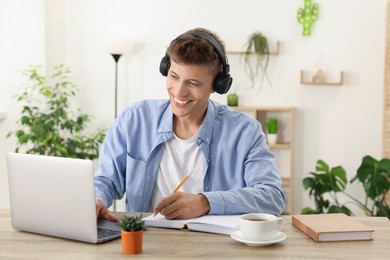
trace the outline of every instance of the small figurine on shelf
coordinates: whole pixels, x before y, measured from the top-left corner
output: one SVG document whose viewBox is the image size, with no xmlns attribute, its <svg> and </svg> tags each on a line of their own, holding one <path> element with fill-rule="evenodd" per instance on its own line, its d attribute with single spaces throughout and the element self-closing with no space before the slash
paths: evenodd
<svg viewBox="0 0 390 260">
<path fill-rule="evenodd" d="M 315 83 L 325 83 L 326 81 L 326 77 L 324 73 L 323 73 L 321 69 L 320 69 L 313 75 L 312 80 L 312 82 Z"/>
</svg>

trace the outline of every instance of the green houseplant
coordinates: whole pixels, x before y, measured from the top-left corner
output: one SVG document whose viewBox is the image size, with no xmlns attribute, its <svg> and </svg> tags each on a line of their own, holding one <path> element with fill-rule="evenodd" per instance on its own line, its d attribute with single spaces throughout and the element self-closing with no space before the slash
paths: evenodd
<svg viewBox="0 0 390 260">
<path fill-rule="evenodd" d="M 145 225 L 142 219 L 142 215 L 138 216 L 129 216 L 123 215 L 119 224 L 117 225 L 122 228 L 121 232 L 122 252 L 124 254 L 137 254 L 142 253 L 143 233 L 145 229 Z"/>
<path fill-rule="evenodd" d="M 269 62 L 269 53 L 270 55 L 268 41 L 267 37 L 260 32 L 256 31 L 249 36 L 245 44 L 243 53 L 245 65 L 245 71 L 249 78 L 251 82 L 251 88 L 254 87 L 257 78 L 261 76 L 261 80 L 259 85 L 261 89 L 265 76 L 267 79 L 269 83 L 270 81 L 268 77 L 267 70 Z"/>
<path fill-rule="evenodd" d="M 45 76 L 42 72 L 41 66 L 30 66 L 30 68 L 22 73 L 28 79 L 24 86 L 24 91 L 17 97 L 17 101 L 22 104 L 21 118 L 16 122 L 19 128 L 14 131 L 8 132 L 7 137 L 15 135 L 17 139 L 16 153 L 22 148 L 28 153 L 86 159 L 94 159 L 98 157 L 100 145 L 103 141 L 106 133 L 101 129 L 96 130 L 95 133 L 85 133 L 85 127 L 90 120 L 90 116 L 81 112 L 80 110 L 74 111 L 70 109 L 70 99 L 76 95 L 77 86 L 69 80 L 70 69 L 62 65 L 54 67 L 54 73 L 49 76 Z"/>
<path fill-rule="evenodd" d="M 228 106 L 238 106 L 238 101 L 239 97 L 238 94 L 234 93 L 230 93 L 229 95 L 228 93 L 228 103 L 227 101 Z"/>
<path fill-rule="evenodd" d="M 379 161 L 370 156 L 364 156 L 361 164 L 357 170 L 357 174 L 350 182 L 358 181 L 363 185 L 366 195 L 363 203 L 349 194 L 345 190 L 348 183 L 346 173 L 343 167 L 339 166 L 331 168 L 322 160 L 317 161 L 315 172 L 310 172 L 310 176 L 303 179 L 303 185 L 304 189 L 309 191 L 309 197 L 313 198 L 315 203 L 315 209 L 307 207 L 302 210 L 302 214 L 343 213 L 353 216 L 353 212 L 345 205 L 349 203 L 353 203 L 359 207 L 369 216 L 385 216 L 390 218 L 390 210 L 385 198 L 386 193 L 390 190 L 390 160 L 385 158 Z M 352 201 L 341 204 L 337 194 L 342 194 L 348 197 Z"/>
<path fill-rule="evenodd" d="M 276 134 L 278 130 L 279 123 L 277 118 L 269 118 L 266 123 L 267 132 L 270 134 Z"/>
<path fill-rule="evenodd" d="M 279 122 L 277 118 L 270 118 L 266 121 L 267 137 L 268 144 L 274 144 L 277 142 L 278 134 Z"/>
</svg>

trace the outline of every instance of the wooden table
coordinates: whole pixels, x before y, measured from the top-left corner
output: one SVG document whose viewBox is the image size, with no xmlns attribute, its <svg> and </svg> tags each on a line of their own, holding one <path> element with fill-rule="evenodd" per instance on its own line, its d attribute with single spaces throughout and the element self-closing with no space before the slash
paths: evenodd
<svg viewBox="0 0 390 260">
<path fill-rule="evenodd" d="M 9 210 L 0 210 L 0 259 L 122 259 L 132 257 L 157 259 L 162 258 L 201 258 L 205 260 L 211 258 L 219 258 L 223 259 L 230 258 L 242 259 L 249 258 L 272 259 L 360 259 L 368 260 L 375 259 L 390 259 L 390 222 L 387 218 L 371 217 L 359 217 L 357 220 L 375 229 L 373 241 L 328 242 L 322 243 L 314 241 L 292 225 L 290 216 L 283 216 L 287 221 L 286 227 L 284 231 L 287 235 L 287 239 L 280 243 L 265 247 L 251 247 L 235 241 L 228 236 L 180 230 L 149 228 L 144 234 L 143 254 L 133 256 L 121 255 L 121 240 L 117 239 L 103 244 L 90 244 L 41 235 L 12 230 Z"/>
</svg>

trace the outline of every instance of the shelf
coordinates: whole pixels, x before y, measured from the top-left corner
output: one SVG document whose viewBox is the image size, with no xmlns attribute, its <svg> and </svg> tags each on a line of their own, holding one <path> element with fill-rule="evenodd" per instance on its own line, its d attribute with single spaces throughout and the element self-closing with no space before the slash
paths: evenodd
<svg viewBox="0 0 390 260">
<path fill-rule="evenodd" d="M 7 118 L 6 117 L 6 112 L 1 112 L 0 110 L 0 120 Z"/>
<path fill-rule="evenodd" d="M 282 186 L 285 187 L 290 187 L 291 186 L 290 179 L 291 178 L 285 177 L 280 178 L 282 179 Z"/>
<path fill-rule="evenodd" d="M 277 55 L 279 54 L 280 42 L 278 41 L 276 42 L 276 46 L 275 50 L 270 51 L 269 54 L 270 55 Z M 240 55 L 246 53 L 242 51 L 226 51 L 226 54 L 238 54 Z M 254 52 L 249 53 L 252 55 L 256 55 L 258 53 Z"/>
<path fill-rule="evenodd" d="M 339 81 L 337 82 L 323 82 L 307 81 L 304 76 L 305 72 L 302 70 L 301 69 L 300 78 L 300 83 L 306 85 L 316 85 L 333 86 L 339 86 L 343 85 L 344 72 L 342 71 L 340 72 Z"/>
<path fill-rule="evenodd" d="M 243 111 L 279 111 L 290 111 L 294 110 L 294 108 L 285 106 L 287 107 L 282 106 L 274 107 L 266 107 L 248 106 L 231 106 L 232 109 Z"/>
<path fill-rule="evenodd" d="M 272 149 L 273 148 L 277 149 L 278 148 L 290 148 L 291 146 L 291 144 L 289 143 L 277 143 L 275 144 L 271 144 L 267 145 Z"/>
<path fill-rule="evenodd" d="M 245 106 L 232 106 L 231 108 L 245 113 L 253 117 L 260 122 L 263 128 L 263 132 L 266 133 L 264 128 L 267 118 L 274 117 L 280 119 L 281 123 L 280 134 L 280 138 L 276 144 L 267 144 L 274 155 L 276 159 L 276 167 L 281 175 L 283 190 L 286 196 L 287 201 L 284 213 L 285 214 L 293 211 L 294 174 L 294 145 L 295 135 L 294 131 L 295 127 L 295 108 L 283 106 L 277 107 L 246 106 Z"/>
</svg>

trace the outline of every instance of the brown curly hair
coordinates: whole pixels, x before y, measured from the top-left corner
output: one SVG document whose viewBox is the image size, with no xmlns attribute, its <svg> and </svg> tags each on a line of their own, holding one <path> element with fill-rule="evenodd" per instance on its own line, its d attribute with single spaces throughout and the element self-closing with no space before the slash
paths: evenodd
<svg viewBox="0 0 390 260">
<path fill-rule="evenodd" d="M 187 33 L 192 31 L 196 31 L 208 34 L 216 40 L 220 45 L 223 51 L 225 52 L 225 48 L 224 44 L 217 34 L 214 33 L 209 30 L 202 28 L 196 28 L 185 33 L 172 41 L 168 47 L 166 53 L 171 59 L 177 63 L 182 63 L 190 65 L 209 65 L 211 70 L 215 71 L 217 75 L 217 73 L 223 70 L 223 66 L 218 55 L 215 51 L 213 46 L 205 39 L 199 38 Z"/>
</svg>

